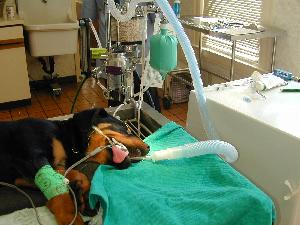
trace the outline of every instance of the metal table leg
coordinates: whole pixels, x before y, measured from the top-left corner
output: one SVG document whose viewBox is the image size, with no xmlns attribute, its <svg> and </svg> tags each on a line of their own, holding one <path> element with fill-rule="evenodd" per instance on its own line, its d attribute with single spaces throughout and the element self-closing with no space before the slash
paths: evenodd
<svg viewBox="0 0 300 225">
<path fill-rule="evenodd" d="M 232 50 L 231 61 L 230 76 L 230 77 L 231 82 L 234 78 L 234 70 L 235 56 L 236 44 L 236 40 L 232 41 Z"/>
<path fill-rule="evenodd" d="M 202 64 L 201 66 L 201 55 L 202 53 L 201 40 L 202 42 L 201 37 L 201 33 L 199 33 L 199 37 L 198 48 L 198 65 L 201 73 Z"/>
<path fill-rule="evenodd" d="M 274 37 L 273 46 L 272 58 L 271 67 L 271 73 L 274 69 L 275 62 L 276 48 L 277 40 L 276 36 Z"/>
</svg>

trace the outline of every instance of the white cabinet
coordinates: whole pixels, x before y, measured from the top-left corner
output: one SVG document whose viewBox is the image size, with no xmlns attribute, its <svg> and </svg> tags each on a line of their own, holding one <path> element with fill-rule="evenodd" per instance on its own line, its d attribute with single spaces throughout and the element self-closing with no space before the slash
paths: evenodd
<svg viewBox="0 0 300 225">
<path fill-rule="evenodd" d="M 246 96 L 250 96 L 248 87 L 222 87 L 218 91 L 205 88 L 208 111 L 211 118 L 221 139 L 234 145 L 237 149 L 239 153 L 239 159 L 232 165 L 238 170 L 252 181 L 259 187 L 272 197 L 275 203 L 278 219 L 276 225 L 300 225 L 300 115 L 300 92 L 284 93 L 278 88 L 264 92 L 266 99 L 252 97 L 251 101 L 245 100 Z M 187 125 L 187 130 L 196 137 L 203 139 L 203 129 L 201 120 L 194 91 L 191 91 L 188 108 Z M 288 200 L 284 200 L 284 196 L 292 194 L 284 181 L 288 180 L 295 192 L 293 196 Z M 300 85 L 290 81 L 289 85 Z"/>
<path fill-rule="evenodd" d="M 27 68 L 25 51 L 23 33 L 23 29 L 21 25 L 17 25 L 15 26 L 8 26 L 0 27 L 0 107 L 6 104 L 23 104 L 30 103 L 31 98 Z"/>
</svg>

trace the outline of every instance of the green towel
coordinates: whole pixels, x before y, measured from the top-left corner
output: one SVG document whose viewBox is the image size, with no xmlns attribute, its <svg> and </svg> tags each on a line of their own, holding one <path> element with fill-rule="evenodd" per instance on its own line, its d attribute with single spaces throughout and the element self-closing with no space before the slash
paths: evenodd
<svg viewBox="0 0 300 225">
<path fill-rule="evenodd" d="M 216 155 L 205 155 L 198 157 L 156 162 L 144 161 L 136 164 L 125 170 L 117 170 L 110 166 L 100 166 L 96 172 L 92 181 L 90 193 L 90 201 L 93 206 L 100 200 L 104 210 L 104 225 L 220 225 L 271 225 L 275 217 L 274 205 L 271 199 L 243 176 Z M 152 151 L 178 146 L 197 141 L 187 133 L 182 128 L 171 121 L 146 139 L 145 142 L 150 145 Z"/>
</svg>

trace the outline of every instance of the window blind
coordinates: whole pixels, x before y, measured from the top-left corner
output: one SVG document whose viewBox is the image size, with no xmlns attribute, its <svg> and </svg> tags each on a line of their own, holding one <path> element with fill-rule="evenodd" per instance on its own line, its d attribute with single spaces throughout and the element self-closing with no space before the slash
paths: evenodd
<svg viewBox="0 0 300 225">
<path fill-rule="evenodd" d="M 252 23 L 260 24 L 261 20 L 262 8 L 262 0 L 205 0 L 204 11 L 204 16 L 236 20 L 236 21 Z M 259 44 L 259 40 L 255 39 L 249 40 L 236 41 L 236 58 L 246 61 L 255 62 L 257 63 L 259 59 L 259 52 L 260 48 Z M 230 56 L 232 43 L 231 42 L 220 39 L 206 35 L 204 35 L 202 41 L 202 45 L 203 49 L 207 49 L 223 54 Z"/>
</svg>

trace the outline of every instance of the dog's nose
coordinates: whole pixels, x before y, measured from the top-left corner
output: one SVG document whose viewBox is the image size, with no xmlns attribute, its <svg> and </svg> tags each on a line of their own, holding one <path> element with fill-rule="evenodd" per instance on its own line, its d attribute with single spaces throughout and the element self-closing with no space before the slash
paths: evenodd
<svg viewBox="0 0 300 225">
<path fill-rule="evenodd" d="M 146 145 L 146 152 L 148 153 L 150 150 L 150 146 L 148 145 Z"/>
</svg>

